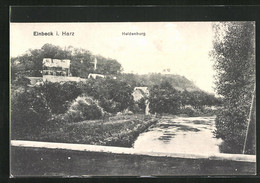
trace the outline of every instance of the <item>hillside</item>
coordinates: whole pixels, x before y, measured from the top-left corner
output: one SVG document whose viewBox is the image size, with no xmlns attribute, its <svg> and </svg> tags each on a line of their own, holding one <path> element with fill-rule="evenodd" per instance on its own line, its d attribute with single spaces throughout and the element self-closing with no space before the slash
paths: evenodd
<svg viewBox="0 0 260 183">
<path fill-rule="evenodd" d="M 141 75 L 137 74 L 128 74 L 124 73 L 119 76 L 119 80 L 120 79 L 134 86 L 143 86 L 152 87 L 153 85 L 157 85 L 164 81 L 167 81 L 172 84 L 172 86 L 176 89 L 181 91 L 185 90 L 190 91 L 201 91 L 194 83 L 186 78 L 186 77 L 178 75 L 170 74 L 164 75 L 166 74 L 159 74 L 155 73 L 151 74 L 145 74 Z"/>
<path fill-rule="evenodd" d="M 30 49 L 25 53 L 19 56 L 11 58 L 11 78 L 12 82 L 16 77 L 22 76 L 31 77 L 42 77 L 43 63 L 43 58 L 59 59 L 63 59 L 70 60 L 70 71 L 73 77 L 87 78 L 90 73 L 102 74 L 107 75 L 115 75 L 121 72 L 122 66 L 118 61 L 114 59 L 106 58 L 100 55 L 94 55 L 88 50 L 77 48 L 70 46 L 65 49 L 51 44 L 45 44 L 39 49 Z M 95 68 L 94 64 L 96 62 L 96 68 Z"/>
</svg>

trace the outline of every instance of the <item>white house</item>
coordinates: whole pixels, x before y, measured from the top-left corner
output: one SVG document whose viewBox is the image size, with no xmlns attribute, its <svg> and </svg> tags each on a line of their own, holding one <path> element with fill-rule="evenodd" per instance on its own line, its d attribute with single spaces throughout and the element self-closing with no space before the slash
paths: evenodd
<svg viewBox="0 0 260 183">
<path fill-rule="evenodd" d="M 61 60 L 59 59 L 44 58 L 43 61 L 43 68 L 42 72 L 43 76 L 45 75 L 62 76 L 71 76 L 70 69 L 70 60 L 66 59 Z"/>
<path fill-rule="evenodd" d="M 88 75 L 88 79 L 93 78 L 93 79 L 100 78 L 105 78 L 105 76 L 100 74 L 95 74 L 91 73 Z"/>
</svg>

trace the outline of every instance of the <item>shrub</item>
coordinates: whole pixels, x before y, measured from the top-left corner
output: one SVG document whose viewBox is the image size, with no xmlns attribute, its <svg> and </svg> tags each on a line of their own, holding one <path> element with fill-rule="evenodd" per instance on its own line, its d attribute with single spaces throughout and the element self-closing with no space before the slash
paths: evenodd
<svg viewBox="0 0 260 183">
<path fill-rule="evenodd" d="M 234 153 L 241 153 L 243 149 L 243 145 L 246 133 L 247 123 L 247 115 L 246 110 L 238 109 L 222 109 L 219 113 L 216 118 L 216 129 L 215 133 L 217 138 L 221 138 L 225 141 L 224 142 L 220 147 L 222 150 L 226 150 L 223 152 Z"/>
<path fill-rule="evenodd" d="M 175 114 L 179 113 L 179 111 L 181 103 L 180 96 L 180 92 L 173 88 L 169 82 L 163 82 L 159 85 L 154 85 L 150 91 L 149 102 L 150 100 L 150 112 L 154 113 L 158 113 L 160 114 L 164 113 L 171 114 Z"/>
<path fill-rule="evenodd" d="M 191 107 L 187 107 L 183 109 L 181 109 L 180 114 L 186 114 L 190 117 L 196 116 L 196 111 Z"/>
<path fill-rule="evenodd" d="M 131 111 L 135 113 L 144 113 L 145 111 L 146 105 L 145 103 L 147 99 L 144 97 L 139 100 L 134 102 L 134 105 L 130 106 L 129 109 Z"/>
<path fill-rule="evenodd" d="M 38 88 L 43 94 L 53 114 L 61 114 L 66 112 L 71 102 L 78 97 L 81 93 L 81 92 L 80 88 L 77 87 L 77 83 L 75 82 L 55 83 L 49 82 L 45 82 L 44 85 L 43 85 Z"/>
<path fill-rule="evenodd" d="M 101 78 L 100 79 L 90 80 L 89 79 L 87 83 L 81 83 L 81 88 L 83 93 L 87 95 L 92 97 L 100 102 L 100 106 L 107 112 L 117 114 L 115 113 L 120 112 L 126 109 L 134 104 L 133 95 L 132 97 L 133 89 L 131 86 L 126 83 L 119 80 L 112 79 L 106 78 L 105 79 Z"/>
<path fill-rule="evenodd" d="M 146 100 L 148 99 L 144 97 L 142 98 L 141 99 L 137 101 L 137 104 L 143 114 L 145 112 L 146 104 Z"/>
<path fill-rule="evenodd" d="M 12 84 L 19 86 L 24 87 L 28 86 L 30 83 L 30 79 L 27 78 L 23 76 L 19 76 L 21 77 L 16 77 L 15 80 L 11 80 L 13 81 Z"/>
<path fill-rule="evenodd" d="M 203 115 L 206 116 L 210 116 L 217 115 L 219 109 L 217 110 L 218 109 L 204 108 L 202 110 Z"/>
<path fill-rule="evenodd" d="M 78 122 L 86 120 L 90 120 L 99 119 L 105 114 L 104 110 L 99 106 L 97 101 L 93 100 L 91 97 L 85 96 L 79 96 L 77 99 L 72 102 L 68 110 L 64 115 L 63 117 L 62 117 L 65 122 Z"/>
<path fill-rule="evenodd" d="M 12 139 L 23 138 L 29 137 L 32 135 L 38 134 L 40 132 L 46 129 L 49 125 L 49 120 L 51 116 L 51 113 L 46 101 L 41 93 L 37 92 L 37 90 L 33 89 L 13 95 L 11 99 L 11 126 L 12 134 L 11 132 Z"/>
</svg>

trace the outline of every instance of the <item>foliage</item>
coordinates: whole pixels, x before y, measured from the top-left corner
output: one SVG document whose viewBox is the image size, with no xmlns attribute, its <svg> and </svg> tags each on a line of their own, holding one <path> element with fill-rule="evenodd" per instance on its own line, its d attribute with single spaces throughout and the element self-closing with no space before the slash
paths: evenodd
<svg viewBox="0 0 260 183">
<path fill-rule="evenodd" d="M 100 120 L 85 121 L 76 123 L 65 123 L 60 129 L 55 132 L 45 132 L 40 135 L 40 139 L 43 141 L 61 142 L 74 143 L 90 144 L 115 146 L 124 147 L 131 147 L 138 136 L 150 126 L 158 121 L 154 119 L 148 118 L 144 118 L 143 116 L 131 115 L 126 118 L 128 119 L 118 119 L 115 117 L 111 120 L 107 122 Z M 126 117 L 126 115 L 122 116 Z"/>
<path fill-rule="evenodd" d="M 162 113 L 177 114 L 180 108 L 180 92 L 173 88 L 171 84 L 168 82 L 164 82 L 159 85 L 155 85 L 150 91 L 149 102 L 150 100 L 150 112 L 162 114 Z"/>
<path fill-rule="evenodd" d="M 15 89 L 16 90 L 17 88 L 21 88 L 22 89 L 27 90 L 28 86 L 30 83 L 30 79 L 27 78 L 23 76 L 18 76 L 20 77 L 17 77 L 13 80 L 11 84 L 13 93 Z"/>
<path fill-rule="evenodd" d="M 78 96 L 77 99 L 72 102 L 67 112 L 63 115 L 62 116 L 62 120 L 66 122 L 78 122 L 86 120 L 90 120 L 99 119 L 104 115 L 104 113 L 103 109 L 99 106 L 97 101 L 93 100 L 91 97 L 83 96 Z"/>
<path fill-rule="evenodd" d="M 99 55 L 98 57 L 97 55 L 97 68 L 95 72 L 96 73 L 107 75 L 115 75 L 119 74 L 122 70 L 122 67 L 121 66 L 115 59 L 105 58 Z"/>
<path fill-rule="evenodd" d="M 203 115 L 209 112 L 205 112 L 204 109 L 207 106 L 216 106 L 220 105 L 221 101 L 213 95 L 207 93 L 203 91 L 189 91 L 185 90 L 181 92 L 181 91 L 176 90 L 169 82 L 165 81 L 159 85 L 155 85 L 151 88 L 150 93 L 149 102 L 150 100 L 150 112 L 155 113 L 155 112 L 160 114 L 164 113 L 173 114 L 186 114 L 189 116 L 194 116 Z M 190 106 L 192 107 L 187 107 Z"/>
<path fill-rule="evenodd" d="M 215 133 L 217 137 L 221 137 L 225 142 L 226 150 L 229 152 L 241 153 L 242 151 L 246 131 L 247 122 L 255 80 L 255 52 L 254 54 L 255 47 L 254 43 L 255 31 L 255 26 L 253 22 L 224 22 L 220 23 L 214 23 L 213 28 L 215 35 L 213 49 L 211 56 L 215 62 L 215 70 L 217 71 L 216 78 L 216 92 L 223 97 L 223 108 L 216 119 L 216 125 L 217 129 Z M 254 153 L 255 147 L 252 147 L 249 151 Z M 256 134 L 253 131 L 251 135 Z M 255 142 L 251 143 L 255 145 Z"/>
<path fill-rule="evenodd" d="M 170 84 L 172 88 L 176 89 L 180 99 L 181 104 L 181 108 L 185 108 L 185 106 L 190 105 L 194 108 L 198 108 L 202 109 L 206 106 L 214 106 L 221 105 L 221 100 L 213 95 L 205 92 L 196 87 L 193 83 L 184 77 L 183 76 L 175 75 L 170 75 L 154 74 L 141 75 L 135 74 L 127 74 L 123 73 L 118 76 L 118 79 L 127 83 L 133 87 L 141 86 L 145 86 L 151 88 L 152 88 L 157 85 L 159 85 L 166 82 Z M 139 105 L 140 104 L 136 104 L 134 108 L 131 110 L 135 111 L 138 111 Z"/>
<path fill-rule="evenodd" d="M 19 75 L 29 76 L 33 77 L 37 77 L 41 76 L 43 58 L 62 59 L 71 59 L 71 70 L 72 76 L 87 78 L 89 73 L 99 73 L 103 74 L 112 75 L 120 73 L 122 69 L 121 64 L 117 61 L 113 59 L 108 59 L 101 56 L 97 56 L 93 55 L 90 51 L 83 49 L 75 48 L 71 46 L 63 48 L 50 44 L 44 44 L 41 49 L 31 49 L 26 52 L 23 55 L 11 58 L 11 78 L 12 80 Z M 97 71 L 94 70 L 94 58 L 97 57 Z"/>
<path fill-rule="evenodd" d="M 186 114 L 190 117 L 198 116 L 196 114 L 196 110 L 195 110 L 191 107 L 186 107 L 183 109 L 181 109 L 180 113 L 182 114 Z"/>
<path fill-rule="evenodd" d="M 12 95 L 11 102 L 11 119 L 12 139 L 23 138 L 29 135 L 36 135 L 41 131 L 47 130 L 45 129 L 52 126 L 50 125 L 48 120 L 50 119 L 51 115 L 51 113 L 46 101 L 44 97 L 41 93 L 34 89 L 30 89 L 30 90 L 19 93 Z"/>
<path fill-rule="evenodd" d="M 99 79 L 90 79 L 85 83 L 81 83 L 81 86 L 82 92 L 89 96 L 93 96 L 92 97 L 100 102 L 100 106 L 106 111 L 110 113 L 116 113 L 124 110 L 133 105 L 133 95 L 132 97 L 133 88 L 128 84 L 124 82 L 118 80 L 106 78 L 105 79 L 101 78 Z"/>
<path fill-rule="evenodd" d="M 147 98 L 145 97 L 142 98 L 136 102 L 142 113 L 146 112 L 145 111 L 146 106 L 146 102 Z"/>
<path fill-rule="evenodd" d="M 81 92 L 80 88 L 77 87 L 77 83 L 75 82 L 55 83 L 49 82 L 45 82 L 44 84 L 37 88 L 43 95 L 45 99 L 53 114 L 60 114 L 66 112 L 71 102 L 78 97 L 81 93 Z"/>
<path fill-rule="evenodd" d="M 132 112 L 136 113 L 140 113 L 144 114 L 145 112 L 146 105 L 145 103 L 147 99 L 148 98 L 144 97 L 139 100 L 134 102 L 134 105 L 130 106 L 130 108 L 129 108 Z"/>
<path fill-rule="evenodd" d="M 206 106 L 217 106 L 221 105 L 221 101 L 220 98 L 216 98 L 214 95 L 206 93 L 207 92 L 199 91 L 194 91 L 188 92 L 187 90 L 183 90 L 185 91 L 181 92 L 181 103 L 183 107 L 183 109 L 186 105 L 190 105 L 194 108 L 197 109 L 201 109 L 205 107 Z"/>
<path fill-rule="evenodd" d="M 131 86 L 135 87 L 142 86 L 146 86 L 150 88 L 151 88 L 155 85 L 159 85 L 163 82 L 168 82 L 176 89 L 182 91 L 180 90 L 198 91 L 200 90 L 194 83 L 183 76 L 171 74 L 167 74 L 167 75 L 157 73 L 145 74 L 141 75 L 137 74 L 121 73 L 122 74 L 118 75 L 118 79 L 119 79 L 130 84 Z"/>
</svg>

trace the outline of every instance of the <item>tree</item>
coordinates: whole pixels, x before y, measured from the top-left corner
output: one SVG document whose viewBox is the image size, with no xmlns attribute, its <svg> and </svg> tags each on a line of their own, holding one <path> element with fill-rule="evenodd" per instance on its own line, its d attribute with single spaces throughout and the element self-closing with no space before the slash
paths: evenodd
<svg viewBox="0 0 260 183">
<path fill-rule="evenodd" d="M 41 93 L 34 89 L 30 90 L 16 93 L 17 94 L 12 95 L 11 102 L 11 124 L 12 134 L 11 132 L 12 139 L 21 139 L 30 138 L 31 135 L 36 135 L 41 132 L 45 130 L 46 128 L 51 127 L 49 119 L 50 119 L 51 115 L 50 109 L 46 101 Z"/>
<path fill-rule="evenodd" d="M 133 96 L 132 95 L 133 91 L 133 87 L 132 87 L 128 84 L 119 80 L 112 79 L 106 78 L 100 78 L 98 79 L 89 79 L 86 83 L 82 83 L 81 88 L 83 93 L 87 95 L 92 97 L 100 102 L 100 106 L 107 112 L 112 113 L 116 113 L 124 110 L 130 107 L 134 104 Z"/>
<path fill-rule="evenodd" d="M 115 75 L 119 74 L 122 70 L 122 66 L 117 60 L 105 58 L 101 56 L 97 56 L 98 64 L 97 69 L 98 70 L 94 71 L 94 60 L 95 56 L 89 51 L 81 48 L 75 48 L 70 46 L 63 48 L 50 44 L 45 44 L 39 49 L 29 49 L 27 52 L 20 56 L 11 58 L 11 66 L 12 80 L 18 75 L 30 76 L 37 77 L 41 77 L 42 65 L 43 58 L 62 59 L 71 59 L 71 70 L 72 76 L 87 78 L 90 73 L 98 73 L 108 75 Z"/>
<path fill-rule="evenodd" d="M 177 114 L 180 108 L 181 103 L 180 96 L 180 92 L 173 88 L 171 84 L 170 83 L 166 81 L 167 82 L 163 82 L 159 85 L 155 85 L 151 88 L 150 93 L 149 99 L 150 105 L 150 112 L 162 114 L 162 113 Z"/>
<path fill-rule="evenodd" d="M 27 78 L 23 76 L 19 77 L 16 77 L 16 78 L 12 83 L 13 86 L 25 88 L 26 89 L 30 83 L 30 79 Z"/>
<path fill-rule="evenodd" d="M 89 74 L 94 72 L 94 68 L 93 64 L 94 60 L 93 54 L 89 51 L 84 49 L 74 48 L 72 47 L 73 52 L 71 60 L 71 72 L 73 76 L 79 76 L 77 77 L 87 78 Z"/>
<path fill-rule="evenodd" d="M 116 77 L 118 78 L 116 79 L 122 80 L 120 81 L 125 82 L 127 83 L 133 87 L 136 87 L 145 86 L 143 82 L 141 82 L 140 78 L 141 76 L 136 74 L 128 73 L 122 73 Z"/>
<path fill-rule="evenodd" d="M 41 86 L 37 87 L 37 91 L 38 89 L 42 94 L 51 110 L 52 113 L 55 114 L 60 114 L 65 113 L 69 106 L 72 101 L 78 97 L 81 93 L 81 89 L 77 87 L 77 86 L 76 82 L 55 83 L 50 82 L 46 82 Z"/>
<path fill-rule="evenodd" d="M 216 76 L 216 92 L 223 97 L 223 107 L 216 119 L 216 136 L 221 138 L 225 141 L 223 148 L 226 152 L 241 153 L 245 137 L 248 121 L 248 117 L 255 80 L 255 24 L 252 22 L 222 22 L 213 24 L 213 30 L 215 35 L 213 43 L 213 51 L 211 52 L 211 56 L 215 63 L 214 67 L 217 73 Z M 255 153 L 255 146 L 252 145 L 251 149 L 248 149 L 248 153 Z M 254 130 L 249 134 L 255 135 Z M 255 144 L 255 142 L 251 143 Z"/>
<path fill-rule="evenodd" d="M 108 59 L 101 56 L 97 56 L 97 70 L 94 72 L 96 73 L 108 75 L 115 75 L 119 74 L 122 70 L 122 68 L 121 64 L 114 59 L 109 59 L 108 57 Z"/>
<path fill-rule="evenodd" d="M 103 109 L 99 106 L 97 101 L 93 100 L 91 97 L 85 96 L 84 95 L 82 96 L 77 97 L 77 99 L 72 102 L 67 112 L 61 116 L 62 120 L 62 121 L 69 122 L 80 122 L 86 120 L 91 120 L 100 119 L 104 114 L 104 113 Z"/>
<path fill-rule="evenodd" d="M 181 92 L 181 104 L 182 108 L 185 108 L 186 105 L 190 105 L 190 98 L 191 100 L 190 92 L 187 91 L 187 90 L 183 90 L 185 91 Z"/>
</svg>

